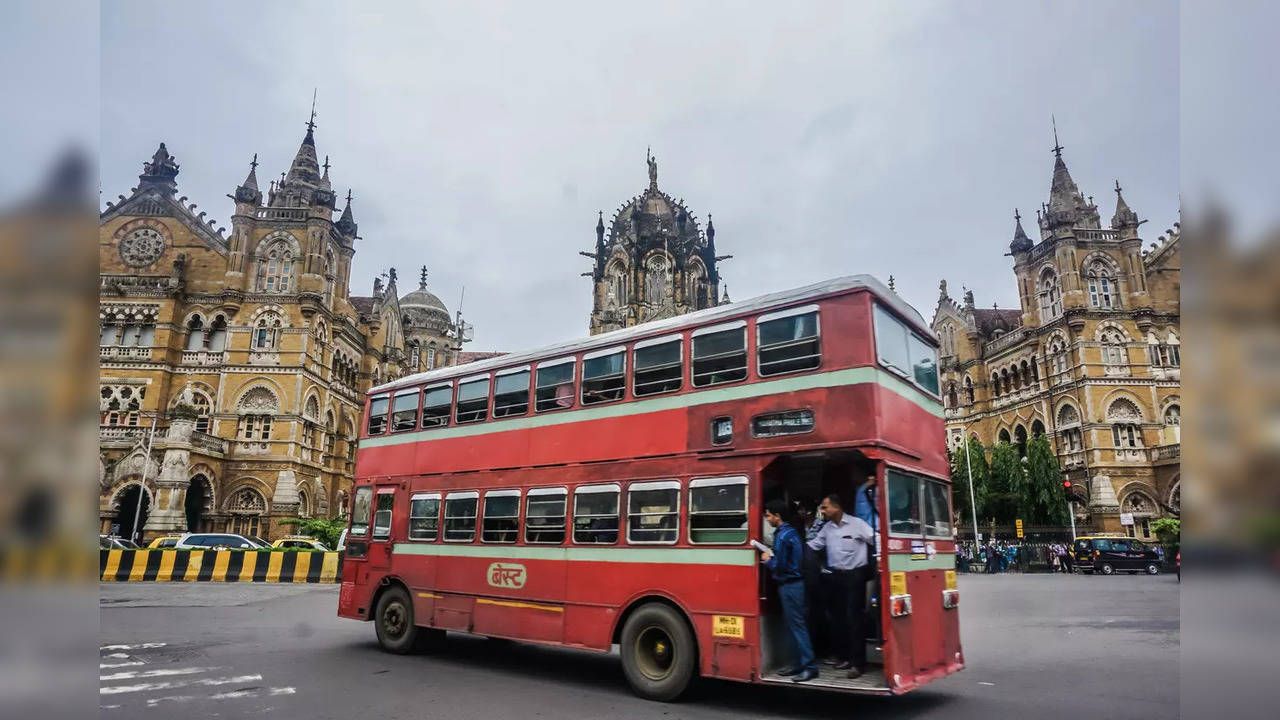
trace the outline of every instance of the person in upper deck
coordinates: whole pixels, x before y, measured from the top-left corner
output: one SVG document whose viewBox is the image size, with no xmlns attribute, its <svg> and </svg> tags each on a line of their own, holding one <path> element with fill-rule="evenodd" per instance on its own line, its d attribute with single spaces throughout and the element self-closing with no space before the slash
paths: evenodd
<svg viewBox="0 0 1280 720">
<path fill-rule="evenodd" d="M 773 499 L 766 504 L 765 521 L 774 529 L 773 552 L 765 551 L 761 557 L 776 582 L 784 616 L 796 663 L 779 671 L 779 675 L 792 677 L 793 682 L 804 682 L 818 677 L 818 670 L 807 626 L 808 611 L 805 593 L 803 562 L 803 542 L 799 532 L 782 518 L 788 509 L 783 499 Z"/>
</svg>

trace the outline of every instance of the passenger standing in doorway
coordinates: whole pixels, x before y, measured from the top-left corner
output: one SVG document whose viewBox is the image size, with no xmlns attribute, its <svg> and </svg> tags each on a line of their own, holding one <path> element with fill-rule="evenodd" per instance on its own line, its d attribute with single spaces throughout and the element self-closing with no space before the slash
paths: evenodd
<svg viewBox="0 0 1280 720">
<path fill-rule="evenodd" d="M 774 529 L 773 552 L 763 552 L 762 559 L 775 580 L 796 664 L 780 670 L 777 674 L 792 677 L 793 682 L 804 682 L 818 677 L 817 666 L 807 626 L 808 609 L 806 601 L 803 568 L 803 546 L 799 533 L 782 518 L 786 511 L 786 503 L 780 499 L 775 499 L 766 504 L 765 520 Z"/>
<path fill-rule="evenodd" d="M 827 565 L 832 569 L 832 590 L 829 611 L 833 627 L 833 643 L 838 662 L 834 667 L 839 670 L 848 670 L 848 678 L 858 678 L 866 669 L 866 583 L 870 577 L 869 552 L 875 541 L 873 529 L 866 522 L 844 511 L 844 506 L 839 496 L 833 494 L 825 497 L 819 509 L 826 521 L 818 535 L 807 544 L 813 550 L 826 550 Z"/>
<path fill-rule="evenodd" d="M 796 512 L 805 543 L 803 568 L 806 596 L 809 606 L 808 623 L 809 635 L 813 644 L 816 657 L 824 658 L 823 662 L 834 664 L 835 660 L 828 660 L 830 653 L 830 644 L 829 623 L 825 598 L 826 588 L 826 579 L 831 575 L 831 571 L 826 565 L 824 552 L 812 550 L 806 543 L 817 536 L 825 522 L 817 512 L 817 503 L 807 498 L 801 498 L 797 501 Z"/>
</svg>

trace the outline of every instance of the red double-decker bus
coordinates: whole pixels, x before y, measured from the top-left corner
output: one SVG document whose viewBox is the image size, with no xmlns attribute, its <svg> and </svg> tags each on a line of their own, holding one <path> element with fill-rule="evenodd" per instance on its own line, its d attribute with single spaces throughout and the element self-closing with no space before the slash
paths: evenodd
<svg viewBox="0 0 1280 720">
<path fill-rule="evenodd" d="M 451 631 L 606 652 L 618 644 L 628 682 L 644 698 L 673 699 L 698 675 L 748 682 L 793 684 L 775 673 L 789 658 L 776 590 L 750 542 L 763 537 L 762 505 L 774 498 L 819 498 L 829 493 L 869 498 L 878 547 L 868 671 L 856 680 L 824 667 L 819 678 L 800 686 L 886 694 L 902 693 L 962 668 L 947 462 L 938 389 L 935 339 L 916 310 L 870 276 L 857 275 L 543 348 L 406 377 L 368 392 L 338 611 L 341 617 L 373 621 L 381 646 L 394 653 L 435 646 Z"/>
</svg>

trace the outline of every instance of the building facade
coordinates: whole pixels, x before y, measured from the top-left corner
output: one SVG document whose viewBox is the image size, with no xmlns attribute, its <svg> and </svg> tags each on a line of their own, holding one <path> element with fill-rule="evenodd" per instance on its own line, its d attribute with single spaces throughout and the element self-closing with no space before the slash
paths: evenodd
<svg viewBox="0 0 1280 720">
<path fill-rule="evenodd" d="M 662 319 L 728 302 L 727 292 L 721 296 L 718 263 L 731 256 L 716 256 L 714 225 L 709 214 L 705 234 L 682 200 L 675 200 L 657 187 L 657 160 L 650 154 L 647 158 L 649 183 L 644 191 L 621 205 L 606 227 L 602 211 L 597 221 L 595 251 L 581 253 L 595 261 L 592 272 L 584 273 L 593 279 L 593 306 L 589 326 L 592 335 L 653 320 Z"/>
<path fill-rule="evenodd" d="M 289 169 L 263 193 L 256 176 L 256 154 L 246 178 L 229 197 L 235 202 L 229 233 L 178 192 L 179 165 L 162 142 L 129 195 L 108 203 L 100 216 L 100 531 L 129 535 L 135 525 L 144 537 L 182 531 L 227 531 L 272 538 L 290 532 L 281 519 L 342 514 L 347 510 L 364 390 L 412 372 L 457 362 L 464 335 L 462 324 L 427 287 L 425 267 L 418 288 L 399 297 L 395 269 L 374 280 L 372 296 L 350 295 L 351 263 L 359 237 L 349 191 L 340 215 L 327 161 L 319 165 L 312 121 Z"/>
<path fill-rule="evenodd" d="M 951 298 L 944 279 L 932 324 L 941 344 L 940 362 L 948 444 L 959 448 L 966 437 L 975 437 L 987 447 L 1005 441 L 1024 447 L 1029 437 L 1045 433 L 1052 443 L 1067 481 L 1076 522 L 1099 531 L 1125 531 L 1142 538 L 1151 538 L 1150 520 L 1180 514 L 1180 236 L 1177 225 L 1144 251 L 1138 216 L 1126 203 L 1117 182 L 1115 211 L 1108 228 L 1102 226 L 1097 206 L 1084 196 L 1070 176 L 1058 145 L 1048 201 L 1037 211 L 1039 239 L 1032 241 L 1015 212 L 1014 238 L 1009 248 L 1021 303 L 1019 309 L 978 308 L 971 290 L 959 302 Z M 1133 525 L 1121 525 L 1122 514 L 1133 519 Z"/>
</svg>

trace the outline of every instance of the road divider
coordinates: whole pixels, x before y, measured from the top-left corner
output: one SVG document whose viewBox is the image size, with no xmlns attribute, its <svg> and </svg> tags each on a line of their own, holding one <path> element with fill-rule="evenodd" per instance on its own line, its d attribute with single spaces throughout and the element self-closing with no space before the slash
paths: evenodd
<svg viewBox="0 0 1280 720">
<path fill-rule="evenodd" d="M 335 583 L 341 580 L 342 552 L 211 550 L 125 550 L 100 550 L 100 579 L 105 582 L 274 582 L 297 583 Z"/>
</svg>

